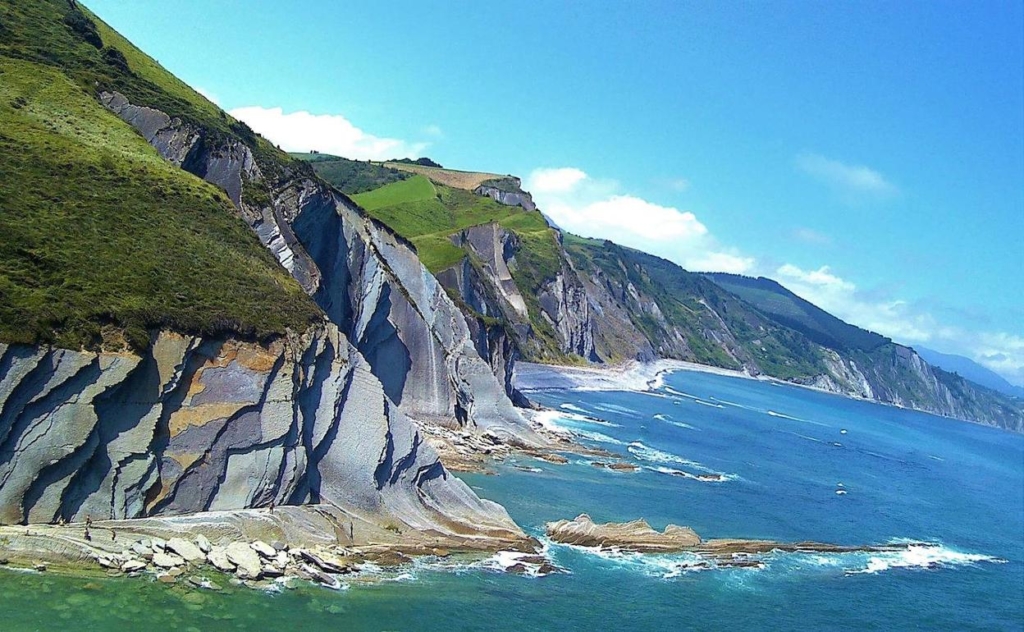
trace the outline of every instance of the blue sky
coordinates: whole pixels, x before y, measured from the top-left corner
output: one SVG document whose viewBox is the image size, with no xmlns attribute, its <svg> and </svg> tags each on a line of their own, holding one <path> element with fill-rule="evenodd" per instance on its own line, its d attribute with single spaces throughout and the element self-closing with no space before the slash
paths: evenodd
<svg viewBox="0 0 1024 632">
<path fill-rule="evenodd" d="M 428 155 L 449 167 L 519 174 L 545 211 L 567 229 L 643 248 L 694 269 L 716 269 L 768 276 L 851 322 L 913 344 L 970 357 L 1024 385 L 1024 10 L 1021 2 L 548 3 L 404 2 L 344 3 L 310 0 L 285 3 L 167 0 L 157 3 L 90 0 L 89 7 L 176 74 L 286 149 L 316 149 L 358 158 Z"/>
</svg>

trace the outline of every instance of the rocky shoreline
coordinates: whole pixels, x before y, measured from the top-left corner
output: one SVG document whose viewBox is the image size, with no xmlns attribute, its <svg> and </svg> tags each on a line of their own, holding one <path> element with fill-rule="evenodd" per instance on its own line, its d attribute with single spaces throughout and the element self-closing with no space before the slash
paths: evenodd
<svg viewBox="0 0 1024 632">
<path fill-rule="evenodd" d="M 368 569 L 403 567 L 419 557 L 478 559 L 502 551 L 514 556 L 519 564 L 546 563 L 546 559 L 534 560 L 541 545 L 531 538 L 480 535 L 452 536 L 377 524 L 328 505 L 303 505 L 265 509 L 199 513 L 182 516 L 53 525 L 0 526 L 0 566 L 85 576 L 102 572 L 108 576 L 151 577 L 165 584 L 187 583 L 198 588 L 218 590 L 224 581 L 253 588 L 267 588 L 302 580 L 338 590 L 344 581 L 374 581 Z"/>
<path fill-rule="evenodd" d="M 494 461 L 502 461 L 511 457 L 523 456 L 561 465 L 570 462 L 563 453 L 592 457 L 617 458 L 621 456 L 605 449 L 585 446 L 577 442 L 569 432 L 557 432 L 537 421 L 538 413 L 544 411 L 524 410 L 523 414 L 529 421 L 531 430 L 539 441 L 535 446 L 500 437 L 489 432 L 477 433 L 466 430 L 455 430 L 433 425 L 422 424 L 420 429 L 426 441 L 438 454 L 441 461 L 449 471 L 494 474 L 490 466 Z"/>
</svg>

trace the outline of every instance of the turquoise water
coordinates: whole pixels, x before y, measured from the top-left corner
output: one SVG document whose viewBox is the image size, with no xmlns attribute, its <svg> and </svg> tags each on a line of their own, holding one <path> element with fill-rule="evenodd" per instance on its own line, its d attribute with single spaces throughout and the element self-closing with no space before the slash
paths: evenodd
<svg viewBox="0 0 1024 632">
<path fill-rule="evenodd" d="M 655 528 L 670 523 L 690 525 L 703 536 L 820 540 L 849 545 L 906 541 L 923 542 L 902 553 L 823 555 L 783 554 L 767 557 L 764 569 L 688 570 L 686 556 L 604 556 L 582 549 L 552 545 L 547 553 L 570 573 L 539 578 L 513 576 L 478 567 L 438 570 L 424 563 L 383 583 L 335 592 L 309 587 L 268 595 L 247 590 L 197 594 L 136 580 L 82 580 L 12 572 L 0 572 L 0 630 L 143 628 L 217 630 L 260 629 L 482 630 L 487 629 L 835 629 L 1024 630 L 1024 436 L 974 425 L 773 384 L 681 371 L 654 393 L 548 391 L 531 397 L 563 413 L 551 422 L 586 433 L 591 443 L 619 453 L 642 470 L 622 474 L 594 467 L 576 455 L 564 467 L 525 459 L 500 466 L 498 476 L 468 475 L 464 477 L 481 495 L 502 502 L 521 526 L 539 536 L 544 522 L 587 512 L 600 521 L 645 517 Z M 701 474 L 721 474 L 720 483 L 695 480 Z"/>
</svg>

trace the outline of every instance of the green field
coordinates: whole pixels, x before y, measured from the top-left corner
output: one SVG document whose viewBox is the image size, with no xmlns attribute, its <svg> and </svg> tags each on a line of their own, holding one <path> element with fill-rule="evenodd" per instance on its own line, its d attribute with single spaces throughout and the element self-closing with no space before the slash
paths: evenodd
<svg viewBox="0 0 1024 632">
<path fill-rule="evenodd" d="M 54 343 L 67 348 L 141 348 L 147 346 L 151 329 L 163 328 L 204 335 L 229 333 L 260 339 L 305 327 L 321 318 L 321 312 L 242 221 L 226 196 L 217 188 L 168 163 L 128 125 L 101 106 L 95 97 L 96 82 L 148 94 L 203 119 L 220 118 L 219 111 L 101 24 L 90 32 L 88 18 L 61 2 L 8 3 L 0 5 L 0 147 L 0 342 Z M 223 118 L 224 131 L 233 123 Z"/>
</svg>

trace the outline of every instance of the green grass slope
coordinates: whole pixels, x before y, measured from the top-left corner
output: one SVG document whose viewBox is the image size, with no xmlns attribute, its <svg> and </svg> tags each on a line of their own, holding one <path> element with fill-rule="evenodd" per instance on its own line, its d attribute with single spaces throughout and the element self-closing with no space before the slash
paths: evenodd
<svg viewBox="0 0 1024 632">
<path fill-rule="evenodd" d="M 754 278 L 722 273 L 708 273 L 707 277 L 723 288 L 741 298 L 777 321 L 800 332 L 821 345 L 839 351 L 860 351 L 869 352 L 891 342 L 888 338 L 847 323 L 794 294 L 773 280 L 761 277 Z"/>
<path fill-rule="evenodd" d="M 126 93 L 149 95 L 149 102 L 200 119 L 220 120 L 224 131 L 234 123 L 103 25 L 61 0 L 0 3 L 0 342 L 54 343 L 67 348 L 145 347 L 150 329 L 165 328 L 194 334 L 235 334 L 259 339 L 283 333 L 289 328 L 302 329 L 320 318 L 320 310 L 255 237 L 220 190 L 164 161 L 132 128 L 97 103 L 96 92 L 104 87 L 124 88 Z"/>
<path fill-rule="evenodd" d="M 525 211 L 521 208 L 502 205 L 485 196 L 435 183 L 423 176 L 418 175 L 405 180 L 390 184 L 370 192 L 353 196 L 354 200 L 373 217 L 381 221 L 414 244 L 427 268 L 436 273 L 457 263 L 466 255 L 465 251 L 453 244 L 449 236 L 465 228 L 494 222 L 516 233 L 524 247 L 529 279 L 524 281 L 529 288 L 537 289 L 542 282 L 554 277 L 558 270 L 559 253 L 556 237 L 539 212 Z"/>
</svg>

